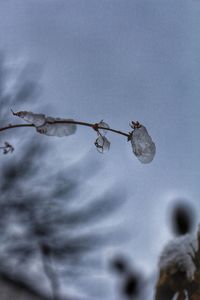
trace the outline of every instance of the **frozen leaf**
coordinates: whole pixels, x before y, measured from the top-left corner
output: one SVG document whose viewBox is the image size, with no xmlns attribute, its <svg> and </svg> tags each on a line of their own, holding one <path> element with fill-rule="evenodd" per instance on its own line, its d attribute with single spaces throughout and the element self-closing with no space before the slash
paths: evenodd
<svg viewBox="0 0 200 300">
<path fill-rule="evenodd" d="M 41 126 L 45 123 L 45 115 L 43 114 L 38 114 L 27 111 L 21 111 L 19 112 L 13 112 L 13 115 L 15 115 L 23 119 L 29 123 L 30 123 L 36 126 L 36 127 Z"/>
<path fill-rule="evenodd" d="M 36 129 L 39 133 L 44 134 L 48 136 L 55 136 L 60 137 L 67 136 L 71 135 L 75 133 L 77 128 L 76 124 L 57 123 L 55 123 L 52 122 L 58 121 L 74 121 L 71 119 L 64 119 L 48 117 L 46 118 L 47 122 L 42 126 L 37 127 Z M 47 123 L 49 122 L 51 122 L 53 123 Z"/>
<path fill-rule="evenodd" d="M 105 127 L 101 129 L 101 128 L 98 129 L 98 131 L 101 135 L 105 135 L 107 132 L 106 128 L 110 129 L 108 128 L 110 128 L 109 125 L 102 120 L 100 120 L 102 121 L 98 123 L 98 127 L 103 127 Z"/>
<path fill-rule="evenodd" d="M 106 137 L 101 135 L 99 135 L 95 142 L 95 145 L 98 151 L 98 152 L 103 153 L 105 153 L 109 151 L 110 147 L 110 143 Z"/>
<path fill-rule="evenodd" d="M 131 142 L 133 151 L 136 156 L 140 161 L 142 163 L 150 163 L 153 159 L 155 155 L 156 151 L 156 147 L 152 139 L 148 133 L 146 128 L 142 125 L 140 125 L 140 127 L 134 129 L 133 133 L 132 131 Z"/>
</svg>

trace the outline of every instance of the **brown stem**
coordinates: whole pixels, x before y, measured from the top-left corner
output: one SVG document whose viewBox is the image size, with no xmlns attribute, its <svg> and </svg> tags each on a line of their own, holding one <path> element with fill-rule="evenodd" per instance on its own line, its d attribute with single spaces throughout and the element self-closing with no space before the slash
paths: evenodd
<svg viewBox="0 0 200 300">
<path fill-rule="evenodd" d="M 77 125 L 90 127 L 94 129 L 95 130 L 102 129 L 113 132 L 114 133 L 119 134 L 125 136 L 129 138 L 130 134 L 128 134 L 124 132 L 110 128 L 108 128 L 100 126 L 99 127 L 97 123 L 90 123 L 78 121 L 69 120 L 56 120 L 54 121 L 50 121 L 46 123 L 53 124 L 57 124 L 61 123 L 66 124 L 75 124 Z M 33 124 L 10 124 L 8 125 L 0 128 L 0 132 L 3 131 L 10 129 L 21 127 L 35 127 L 35 125 Z"/>
<path fill-rule="evenodd" d="M 10 129 L 21 127 L 36 127 L 32 124 L 12 124 L 14 125 L 10 124 L 4 127 L 2 127 L 0 128 L 0 132 L 3 131 Z"/>
</svg>

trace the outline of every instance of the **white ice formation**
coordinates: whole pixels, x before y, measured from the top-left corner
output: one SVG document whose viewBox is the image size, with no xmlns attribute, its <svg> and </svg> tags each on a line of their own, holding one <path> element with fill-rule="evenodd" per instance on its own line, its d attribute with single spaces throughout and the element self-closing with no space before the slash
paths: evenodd
<svg viewBox="0 0 200 300">
<path fill-rule="evenodd" d="M 74 121 L 73 119 L 69 119 L 55 118 L 47 116 L 47 117 L 43 114 L 38 114 L 26 111 L 19 111 L 21 112 L 14 113 L 14 114 L 28 122 L 28 123 L 33 124 L 36 128 L 37 132 L 49 136 L 55 136 L 60 137 L 67 136 L 71 135 L 75 133 L 77 128 L 76 124 L 70 123 L 67 122 Z"/>
<path fill-rule="evenodd" d="M 150 163 L 153 159 L 155 155 L 156 151 L 156 147 L 151 137 L 148 133 L 146 128 L 142 125 L 139 127 L 134 129 L 131 136 L 131 141 L 133 152 L 139 160 L 140 162 L 145 164 Z"/>
</svg>

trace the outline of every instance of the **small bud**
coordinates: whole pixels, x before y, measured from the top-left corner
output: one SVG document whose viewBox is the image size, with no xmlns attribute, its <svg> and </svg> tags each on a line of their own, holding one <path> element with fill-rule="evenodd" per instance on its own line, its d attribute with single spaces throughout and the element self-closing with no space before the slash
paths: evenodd
<svg viewBox="0 0 200 300">
<path fill-rule="evenodd" d="M 136 128 L 140 128 L 142 126 L 137 120 L 136 122 L 132 121 L 131 125 L 130 123 L 131 128 L 136 129 Z"/>
</svg>

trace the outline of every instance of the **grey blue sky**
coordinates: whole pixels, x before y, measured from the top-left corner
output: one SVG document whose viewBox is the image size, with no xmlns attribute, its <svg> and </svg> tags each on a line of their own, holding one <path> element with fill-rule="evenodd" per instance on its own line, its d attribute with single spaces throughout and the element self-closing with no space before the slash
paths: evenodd
<svg viewBox="0 0 200 300">
<path fill-rule="evenodd" d="M 66 141 L 60 147 L 62 162 L 69 159 L 75 160 L 82 154 L 89 152 L 92 158 L 104 165 L 102 181 L 94 181 L 93 185 L 98 192 L 111 184 L 121 185 L 128 195 L 128 201 L 119 214 L 124 228 L 131 235 L 131 241 L 124 245 L 124 249 L 147 273 L 155 268 L 159 253 L 163 246 L 170 237 L 170 230 L 166 223 L 168 205 L 178 197 L 191 201 L 199 215 L 200 203 L 200 189 L 199 185 L 200 165 L 199 155 L 200 145 L 199 133 L 200 119 L 200 2 L 196 0 L 113 0 L 33 0 L 0 0 L 0 46 L 10 60 L 25 59 L 40 64 L 43 70 L 41 82 L 43 89 L 41 99 L 43 112 L 50 115 L 79 119 L 85 121 L 99 121 L 103 118 L 111 127 L 128 131 L 130 120 L 138 120 L 147 127 L 156 144 L 157 150 L 155 159 L 150 165 L 142 165 L 132 154 L 131 145 L 122 137 L 109 134 L 111 145 L 110 152 L 103 156 L 97 153 L 92 143 L 96 136 L 86 128 L 80 128 L 75 136 Z M 18 110 L 29 110 L 29 107 L 17 107 Z"/>
</svg>

